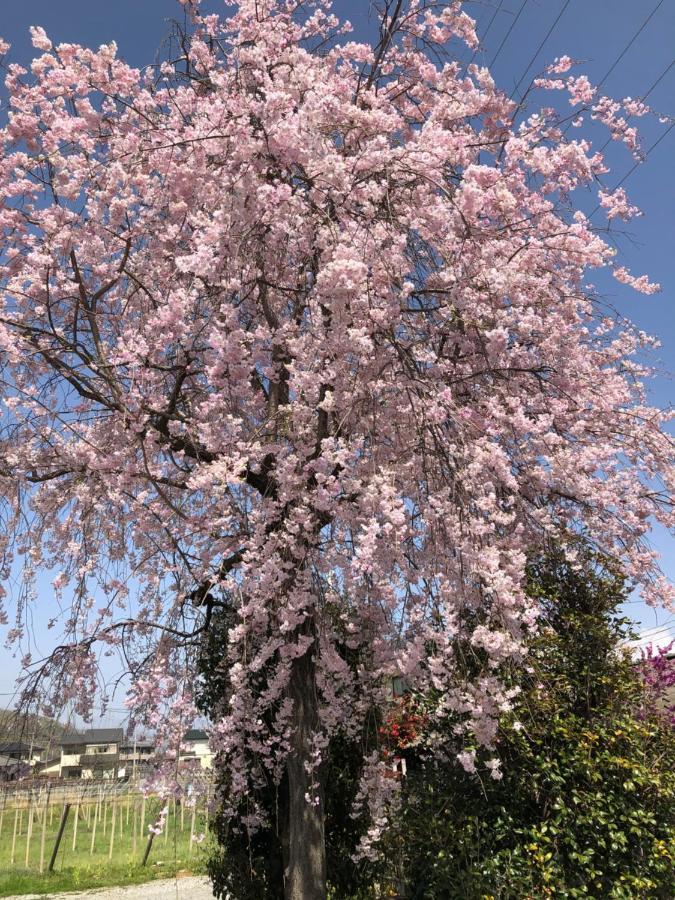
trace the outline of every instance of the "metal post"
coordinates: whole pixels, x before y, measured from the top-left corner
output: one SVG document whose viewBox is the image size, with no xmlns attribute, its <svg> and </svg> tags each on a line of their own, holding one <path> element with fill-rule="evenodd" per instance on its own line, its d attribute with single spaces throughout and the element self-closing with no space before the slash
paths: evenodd
<svg viewBox="0 0 675 900">
<path fill-rule="evenodd" d="M 65 803 L 54 847 L 48 868 L 48 872 L 52 872 L 57 856 L 61 840 L 64 832 L 68 817 L 69 812 L 71 807 L 71 803 Z"/>
<path fill-rule="evenodd" d="M 146 865 L 152 846 L 155 835 L 154 832 L 150 832 L 148 841 L 146 847 L 141 865 L 144 867 Z"/>
</svg>

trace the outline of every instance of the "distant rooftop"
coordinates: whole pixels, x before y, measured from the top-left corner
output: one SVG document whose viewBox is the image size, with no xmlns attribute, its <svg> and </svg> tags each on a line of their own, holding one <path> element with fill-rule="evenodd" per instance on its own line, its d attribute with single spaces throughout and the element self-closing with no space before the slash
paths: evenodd
<svg viewBox="0 0 675 900">
<path fill-rule="evenodd" d="M 188 742 L 205 741 L 209 739 L 205 731 L 201 729 L 189 729 L 185 734 L 183 738 L 183 742 Z"/>
<path fill-rule="evenodd" d="M 105 728 L 101 729 L 92 729 L 77 735 L 64 736 L 60 742 L 60 746 L 69 745 L 104 744 L 122 742 L 124 738 L 124 733 L 122 728 Z"/>
<path fill-rule="evenodd" d="M 44 749 L 42 745 L 23 743 L 25 742 L 16 741 L 18 742 L 8 742 L 0 743 L 0 754 L 4 755 L 18 753 L 38 752 Z"/>
</svg>

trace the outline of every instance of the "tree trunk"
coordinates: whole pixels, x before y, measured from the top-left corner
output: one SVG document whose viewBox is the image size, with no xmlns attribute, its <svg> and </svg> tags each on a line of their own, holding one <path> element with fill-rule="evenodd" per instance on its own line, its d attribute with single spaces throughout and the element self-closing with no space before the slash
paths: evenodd
<svg viewBox="0 0 675 900">
<path fill-rule="evenodd" d="M 318 724 L 314 663 L 310 652 L 294 662 L 288 690 L 294 707 L 292 750 L 287 763 L 288 803 L 287 816 L 284 824 L 283 846 L 285 873 L 285 900 L 326 900 L 326 863 L 324 821 L 324 798 L 320 772 L 310 771 L 312 738 Z"/>
</svg>

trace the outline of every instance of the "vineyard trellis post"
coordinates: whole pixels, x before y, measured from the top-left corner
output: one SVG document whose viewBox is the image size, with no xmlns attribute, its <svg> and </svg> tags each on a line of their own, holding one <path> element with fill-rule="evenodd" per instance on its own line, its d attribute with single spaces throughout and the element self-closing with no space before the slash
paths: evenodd
<svg viewBox="0 0 675 900">
<path fill-rule="evenodd" d="M 65 803 L 59 827 L 51 857 L 48 868 L 48 872 L 52 872 L 66 825 L 71 805 L 70 803 Z M 76 812 L 75 825 L 75 829 L 77 824 L 77 814 Z"/>
</svg>

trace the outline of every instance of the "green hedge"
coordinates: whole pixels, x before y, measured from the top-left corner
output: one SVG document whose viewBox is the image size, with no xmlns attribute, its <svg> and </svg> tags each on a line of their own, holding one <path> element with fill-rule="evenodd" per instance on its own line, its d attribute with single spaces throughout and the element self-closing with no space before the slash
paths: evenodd
<svg viewBox="0 0 675 900">
<path fill-rule="evenodd" d="M 495 781 L 480 764 L 477 777 L 467 777 L 449 753 L 443 761 L 416 751 L 409 752 L 403 807 L 395 829 L 386 839 L 384 876 L 407 885 L 407 897 L 429 900 L 522 900 L 526 898 L 596 898 L 600 900 L 675 898 L 675 733 L 668 720 L 650 707 L 640 675 L 619 645 L 631 632 L 617 611 L 626 594 L 622 578 L 587 554 L 579 571 L 556 555 L 531 568 L 530 592 L 538 597 L 544 611 L 543 630 L 533 642 L 527 671 L 513 674 L 513 681 L 523 688 L 513 711 L 502 720 L 496 751 L 502 762 L 503 779 Z"/>
</svg>

